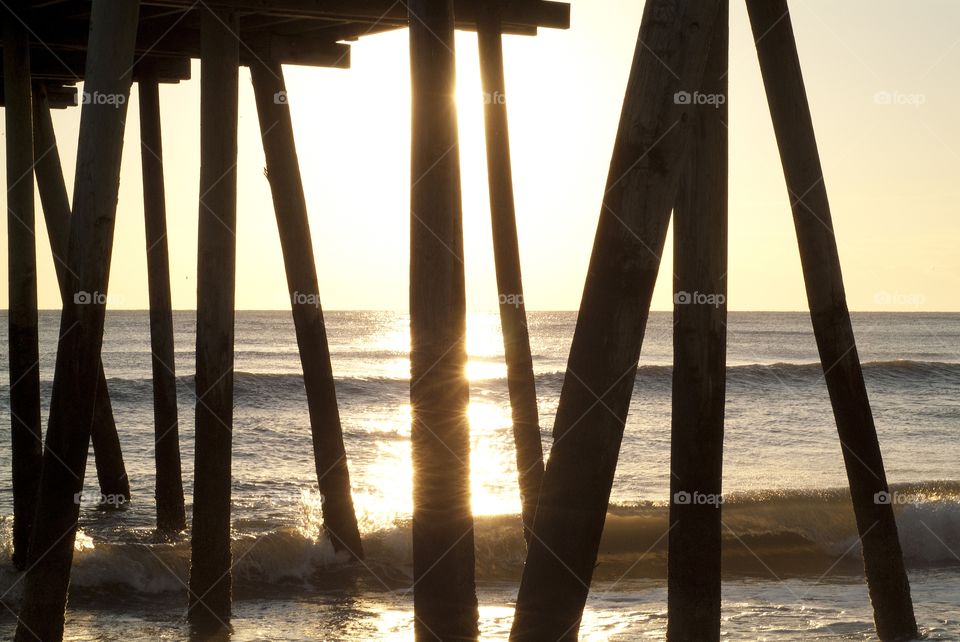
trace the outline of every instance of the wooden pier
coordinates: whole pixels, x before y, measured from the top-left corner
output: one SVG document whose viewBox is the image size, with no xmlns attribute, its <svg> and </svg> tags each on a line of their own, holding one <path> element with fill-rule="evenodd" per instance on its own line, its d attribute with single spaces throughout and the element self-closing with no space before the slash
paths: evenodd
<svg viewBox="0 0 960 642">
<path fill-rule="evenodd" d="M 365 555 L 356 516 L 322 308 L 309 222 L 289 106 L 275 97 L 285 93 L 284 64 L 349 69 L 351 43 L 373 34 L 409 27 L 412 98 L 410 297 L 415 631 L 418 639 L 476 639 L 479 631 L 471 502 L 463 235 L 455 82 L 455 30 L 477 30 L 484 92 L 506 94 L 502 37 L 570 27 L 569 5 L 540 0 L 47 0 L 7 3 L 0 12 L 7 155 L 10 393 L 14 504 L 14 563 L 27 574 L 16 640 L 62 640 L 81 489 L 92 439 L 101 492 L 131 498 L 121 450 L 124 428 L 115 422 L 100 358 L 127 105 L 132 83 L 138 82 L 155 421 L 157 529 L 169 535 L 191 528 L 189 623 L 202 636 L 229 628 L 232 601 L 231 506 L 239 69 L 250 68 L 303 372 L 325 528 L 334 548 L 359 564 Z M 672 214 L 675 228 L 675 354 L 670 493 L 721 493 L 727 307 L 690 305 L 682 296 L 687 290 L 726 294 L 727 232 L 727 112 L 676 99 L 686 91 L 727 96 L 728 0 L 647 0 L 604 193 L 593 251 L 546 466 L 523 296 L 506 104 L 490 99 L 484 109 L 494 253 L 527 553 L 511 637 L 518 640 L 575 640 L 594 571 L 644 333 Z M 879 637 L 884 640 L 908 640 L 917 631 L 892 508 L 872 500 L 888 487 L 844 295 L 838 251 L 786 0 L 747 0 L 794 215 L 811 313 L 844 454 Z M 192 59 L 200 59 L 201 106 L 195 417 L 196 457 L 192 516 L 186 515 L 181 469 L 166 219 L 159 85 L 190 80 Z M 721 510 L 670 502 L 669 640 L 720 640 Z M 41 427 L 34 176 L 55 263 L 63 307 L 49 422 Z M 68 198 L 49 110 L 81 106 L 74 198 Z M 297 302 L 295 293 L 311 294 L 309 306 Z"/>
</svg>

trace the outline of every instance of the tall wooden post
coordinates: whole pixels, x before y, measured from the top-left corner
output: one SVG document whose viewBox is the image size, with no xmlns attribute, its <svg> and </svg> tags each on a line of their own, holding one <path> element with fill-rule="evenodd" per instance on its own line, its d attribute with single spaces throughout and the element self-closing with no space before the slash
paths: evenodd
<svg viewBox="0 0 960 642">
<path fill-rule="evenodd" d="M 37 82 L 34 86 L 33 112 L 35 172 L 46 226 L 63 305 L 74 296 L 71 283 L 71 277 L 67 264 L 69 248 L 71 211 L 45 85 Z M 131 501 L 130 488 L 102 363 L 99 370 L 91 437 L 100 489 L 103 496 L 124 497 L 124 503 Z"/>
<path fill-rule="evenodd" d="M 510 395 L 525 537 L 529 538 L 529 529 L 533 523 L 544 467 L 538 415 L 536 388 L 524 301 L 513 191 L 500 18 L 498 8 L 483 12 L 478 28 L 481 77 L 483 86 L 488 178 L 499 305 L 507 371 L 508 390 Z"/>
<path fill-rule="evenodd" d="M 173 324 L 168 254 L 159 88 L 157 79 L 145 71 L 138 82 L 139 92 L 142 172 L 147 256 L 155 431 L 155 459 L 156 469 L 155 492 L 158 531 L 177 532 L 186 528 L 186 521 L 181 470 Z"/>
<path fill-rule="evenodd" d="M 82 488 L 99 377 L 105 305 L 100 297 L 94 297 L 86 304 L 76 304 L 68 298 L 63 312 L 36 517 L 30 548 L 31 567 L 26 576 L 25 596 L 16 633 L 17 641 L 62 639 L 64 615 L 79 509 L 78 495 Z M 109 101 L 91 101 L 82 107 L 68 262 L 75 287 L 72 291 L 106 294 L 117 202 L 124 127 L 139 9 L 138 0 L 120 3 L 103 0 L 93 0 L 84 90 L 111 97 Z"/>
<path fill-rule="evenodd" d="M 413 508 L 414 601 L 417 639 L 473 639 L 478 633 L 478 611 L 474 580 L 474 543 L 470 488 L 470 440 L 467 413 L 470 392 L 466 375 L 466 315 L 458 138 L 454 91 L 455 85 L 454 22 L 452 0 L 415 0 L 409 1 L 412 107 L 411 194 L 411 249 L 410 284 L 412 447 L 414 473 Z"/>
<path fill-rule="evenodd" d="M 575 639 L 596 559 L 651 300 L 689 132 L 692 106 L 678 99 L 678 92 L 699 89 L 720 5 L 717 1 L 647 0 L 614 148 L 603 205 L 554 427 L 554 441 L 546 469 L 526 563 L 521 582 L 511 637 L 520 640 Z"/>
<path fill-rule="evenodd" d="M 235 14 L 207 9 L 202 10 L 201 45 L 201 164 L 198 242 L 197 332 L 196 359 L 195 482 L 192 527 L 192 558 L 188 617 L 194 626 L 202 631 L 224 627 L 230 618 L 232 589 L 230 523 L 236 237 L 238 86 L 239 45 L 236 35 L 237 23 Z"/>
<path fill-rule="evenodd" d="M 3 20 L 3 45 L 7 171 L 8 306 L 12 481 L 14 499 L 13 562 L 20 569 L 25 567 L 39 481 L 42 447 L 40 405 L 40 390 L 34 195 L 30 58 L 28 34 L 19 21 L 8 15 Z"/>
<path fill-rule="evenodd" d="M 351 494 L 350 479 L 340 420 L 331 361 L 321 305 L 309 223 L 282 67 L 279 63 L 253 63 L 250 68 L 259 117 L 268 177 L 273 198 L 302 366 L 311 424 L 315 462 L 319 488 L 324 499 L 323 508 L 324 525 L 336 551 L 347 551 L 353 558 L 363 558 L 363 551 Z"/>
<path fill-rule="evenodd" d="M 696 98 L 692 118 L 692 142 L 683 171 L 674 209 L 674 350 L 668 576 L 668 639 L 672 642 L 704 642 L 720 639 L 721 575 L 721 508 L 725 389 L 728 157 L 728 0 L 722 0 L 703 80 Z"/>
<path fill-rule="evenodd" d="M 883 640 L 912 639 L 918 633 L 892 505 L 877 500 L 888 488 L 881 452 L 865 385 L 845 296 L 837 244 L 791 21 L 786 0 L 748 0 L 747 6 L 792 207 L 811 318 L 838 429 L 862 550 L 878 635 Z"/>
</svg>

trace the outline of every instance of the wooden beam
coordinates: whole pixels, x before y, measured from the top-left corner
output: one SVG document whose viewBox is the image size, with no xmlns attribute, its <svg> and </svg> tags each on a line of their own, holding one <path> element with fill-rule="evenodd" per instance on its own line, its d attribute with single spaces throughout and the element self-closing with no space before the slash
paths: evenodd
<svg viewBox="0 0 960 642">
<path fill-rule="evenodd" d="M 722 0 L 703 80 L 696 95 L 707 102 L 693 101 L 692 142 L 681 178 L 674 213 L 674 316 L 673 337 L 674 357 L 672 411 L 668 583 L 668 639 L 672 642 L 704 642 L 720 640 L 722 471 L 726 372 L 728 153 L 728 0 Z"/>
<path fill-rule="evenodd" d="M 360 22 L 387 23 L 405 27 L 407 20 L 406 3 L 394 3 L 389 0 L 273 0 L 268 3 L 263 0 L 207 0 L 210 6 L 239 11 L 249 11 L 266 16 L 311 19 L 331 19 Z M 567 29 L 570 24 L 570 9 L 567 3 L 538 0 L 517 0 L 504 4 L 503 23 L 507 25 Z M 468 0 L 457 0 L 454 4 L 457 28 L 468 27 L 475 28 L 479 15 L 478 3 Z M 194 0 L 145 0 L 144 5 L 183 8 L 190 8 Z"/>
<path fill-rule="evenodd" d="M 250 66 L 259 118 L 268 177 L 273 198 L 303 373 L 310 417 L 316 470 L 319 488 L 324 499 L 322 508 L 325 528 L 336 551 L 344 551 L 355 559 L 363 559 L 363 550 L 352 498 L 347 458 L 344 445 L 331 361 L 320 298 L 306 202 L 303 188 L 282 67 L 278 64 Z"/>
<path fill-rule="evenodd" d="M 418 639 L 474 639 L 478 632 L 478 609 L 474 579 L 474 529 L 470 495 L 470 436 L 467 415 L 469 388 L 466 376 L 466 318 L 461 197 L 457 120 L 454 96 L 455 72 L 453 7 L 451 0 L 410 0 L 410 44 L 412 107 L 410 296 L 413 493 L 413 548 L 415 629 Z"/>
<path fill-rule="evenodd" d="M 500 17 L 497 10 L 493 9 L 479 21 L 478 34 L 481 76 L 483 88 L 488 180 L 495 264 L 507 374 L 508 391 L 510 396 L 525 538 L 529 539 L 544 469 L 535 380 L 525 308 L 513 190 Z"/>
<path fill-rule="evenodd" d="M 13 537 L 13 562 L 20 570 L 26 566 L 30 535 L 34 520 L 42 449 L 41 427 L 34 191 L 30 61 L 27 31 L 16 21 L 8 18 L 3 25 L 3 56 L 5 68 L 10 72 L 4 76 L 6 143 L 8 278 L 8 347 L 9 353 L 12 481 L 14 512 Z"/>
<path fill-rule="evenodd" d="M 71 212 L 46 90 L 44 83 L 34 83 L 33 111 L 35 171 L 50 246 L 63 305 L 74 296 L 68 264 L 68 260 Z M 131 492 L 102 363 L 99 369 L 91 440 L 93 445 L 97 473 L 101 494 L 119 500 L 107 506 L 121 506 L 131 502 Z"/>
<path fill-rule="evenodd" d="M 159 94 L 159 81 L 144 75 L 139 82 L 140 129 L 149 301 L 153 388 L 156 480 L 155 491 L 158 530 L 164 533 L 176 533 L 186 528 L 186 522 L 180 453 L 173 322 L 167 237 L 161 120 Z"/>
<path fill-rule="evenodd" d="M 878 636 L 883 640 L 902 640 L 916 638 L 917 627 L 892 505 L 877 500 L 881 493 L 889 493 L 880 447 L 864 381 L 846 301 L 836 238 L 792 25 L 786 0 L 747 0 L 747 6 L 792 208 L 811 318 L 838 429 L 862 551 Z"/>
<path fill-rule="evenodd" d="M 511 634 L 517 640 L 575 640 L 597 556 L 650 305 L 689 132 L 692 106 L 676 102 L 675 93 L 700 86 L 720 2 L 647 0 L 610 167 L 602 209 L 554 427 L 554 441 L 546 469 Z"/>
<path fill-rule="evenodd" d="M 93 0 L 89 52 L 87 63 L 87 88 L 118 99 L 108 103 L 91 103 L 82 107 L 68 259 L 75 292 L 96 293 L 87 304 L 75 304 L 71 298 L 64 307 L 42 470 L 37 515 L 30 548 L 32 564 L 25 581 L 25 594 L 16 633 L 16 641 L 57 640 L 63 637 L 64 616 L 79 510 L 78 494 L 82 489 L 98 385 L 105 307 L 100 296 L 106 297 L 116 211 L 126 109 L 139 4 L 137 0 L 121 3 Z"/>
<path fill-rule="evenodd" d="M 189 620 L 197 630 L 204 633 L 226 627 L 230 619 L 232 585 L 230 524 L 232 438 L 237 181 L 237 153 L 239 43 L 236 37 L 236 14 L 204 10 L 202 21 L 201 94 L 201 161 L 198 254 L 196 373 L 195 469 Z"/>
</svg>

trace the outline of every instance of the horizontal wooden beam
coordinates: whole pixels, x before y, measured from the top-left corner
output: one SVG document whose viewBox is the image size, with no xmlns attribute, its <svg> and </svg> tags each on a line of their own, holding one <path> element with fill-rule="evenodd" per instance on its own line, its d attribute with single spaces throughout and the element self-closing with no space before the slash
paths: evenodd
<svg viewBox="0 0 960 642">
<path fill-rule="evenodd" d="M 406 4 L 389 0 L 206 0 L 205 5 L 270 16 L 309 19 L 339 20 L 375 24 L 385 23 L 401 27 L 406 26 L 409 21 Z M 570 24 L 570 9 L 569 4 L 544 0 L 516 0 L 503 2 L 502 22 L 506 28 L 519 26 L 567 29 Z M 473 0 L 457 0 L 454 4 L 457 28 L 475 29 L 481 5 Z M 195 5 L 195 0 L 143 0 L 142 5 L 188 9 Z"/>
<path fill-rule="evenodd" d="M 70 86 L 58 83 L 45 83 L 48 100 L 50 109 L 64 109 L 78 105 L 77 88 L 74 86 Z M 0 78 L 0 107 L 6 107 L 6 102 L 2 82 Z"/>
</svg>

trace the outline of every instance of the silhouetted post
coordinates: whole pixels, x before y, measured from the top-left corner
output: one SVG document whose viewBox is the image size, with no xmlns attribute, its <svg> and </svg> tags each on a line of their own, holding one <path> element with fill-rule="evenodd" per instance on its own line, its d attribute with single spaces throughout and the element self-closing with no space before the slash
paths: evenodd
<svg viewBox="0 0 960 642">
<path fill-rule="evenodd" d="M 18 642 L 61 639 L 79 508 L 78 494 L 82 488 L 99 377 L 105 306 L 101 297 L 92 297 L 88 304 L 75 304 L 71 297 L 64 305 L 37 509 L 30 547 L 31 566 L 25 579 L 25 595 L 16 634 Z M 108 96 L 111 100 L 90 102 L 82 107 L 68 259 L 74 292 L 106 293 L 115 220 L 127 100 L 129 96 L 139 1 L 117 2 L 94 0 L 91 9 L 89 44 L 86 62 L 85 90 Z"/>
<path fill-rule="evenodd" d="M 688 142 L 693 107 L 678 99 L 677 92 L 699 89 L 720 3 L 697 0 L 647 0 L 615 144 L 600 218 L 554 427 L 554 441 L 546 469 L 526 563 L 520 587 L 511 637 L 520 640 L 575 639 L 596 559 L 651 300 L 683 158 Z"/>
<path fill-rule="evenodd" d="M 190 623 L 202 631 L 225 627 L 231 614 L 231 555 L 230 524 L 236 238 L 238 87 L 239 44 L 236 35 L 236 14 L 203 9 L 201 35 L 201 167 L 200 186 L 196 368 L 195 473 L 189 615 Z"/>
<path fill-rule="evenodd" d="M 892 505 L 877 500 L 878 494 L 889 492 L 881 452 L 865 386 L 845 296 L 838 251 L 829 205 L 788 7 L 785 0 L 748 0 L 747 5 L 793 212 L 812 323 L 837 424 L 862 550 L 878 635 L 882 640 L 902 640 L 915 638 L 917 628 Z"/>
<path fill-rule="evenodd" d="M 500 19 L 498 8 L 486 10 L 482 16 L 478 28 L 480 63 L 485 105 L 484 109 L 488 175 L 495 263 L 499 297 L 499 305 L 507 371 L 508 390 L 510 395 L 525 537 L 529 538 L 529 529 L 533 523 L 544 467 L 538 413 L 535 379 L 524 303 L 513 191 Z"/>
<path fill-rule="evenodd" d="M 708 59 L 692 118 L 692 142 L 681 177 L 674 212 L 674 354 L 671 447 L 670 519 L 668 569 L 668 639 L 672 642 L 704 642 L 720 639 L 721 575 L 721 506 L 725 392 L 728 169 L 728 141 L 727 122 L 728 0 L 722 0 Z"/>
<path fill-rule="evenodd" d="M 156 469 L 155 492 L 158 531 L 177 532 L 186 528 L 186 521 L 181 470 L 173 324 L 168 255 L 159 88 L 156 78 L 143 73 L 138 83 L 139 89 L 141 152 L 149 296 L 155 432 L 155 459 Z"/>
<path fill-rule="evenodd" d="M 353 558 L 363 558 L 363 550 L 352 498 L 349 473 L 339 414 L 333 373 L 323 316 L 307 211 L 282 68 L 279 63 L 262 64 L 254 62 L 250 68 L 258 111 L 268 177 L 273 198 L 302 366 L 309 411 L 318 483 L 323 497 L 324 527 L 337 551 L 347 551 Z"/>
<path fill-rule="evenodd" d="M 455 81 L 454 27 L 452 0 L 413 0 L 409 2 L 412 106 L 410 299 L 413 490 L 413 533 L 415 630 L 418 639 L 474 639 L 478 633 L 478 611 L 474 580 L 474 543 L 470 488 L 470 439 L 467 412 L 469 388 L 466 376 L 466 315 L 458 135 L 454 93 Z"/>
<path fill-rule="evenodd" d="M 71 212 L 46 90 L 41 82 L 34 85 L 33 110 L 35 173 L 54 264 L 63 303 L 75 296 L 67 263 L 69 245 Z M 99 371 L 91 438 L 93 446 L 100 491 L 104 496 L 123 497 L 125 503 L 130 502 L 130 488 L 102 363 Z"/>
<path fill-rule="evenodd" d="M 18 569 L 25 568 L 39 482 L 42 451 L 40 405 L 40 391 L 34 196 L 30 56 L 28 35 L 22 24 L 8 13 L 3 20 L 3 45 L 6 140 L 8 277 L 8 306 L 12 481 L 14 510 L 13 539 L 13 562 Z"/>
</svg>

